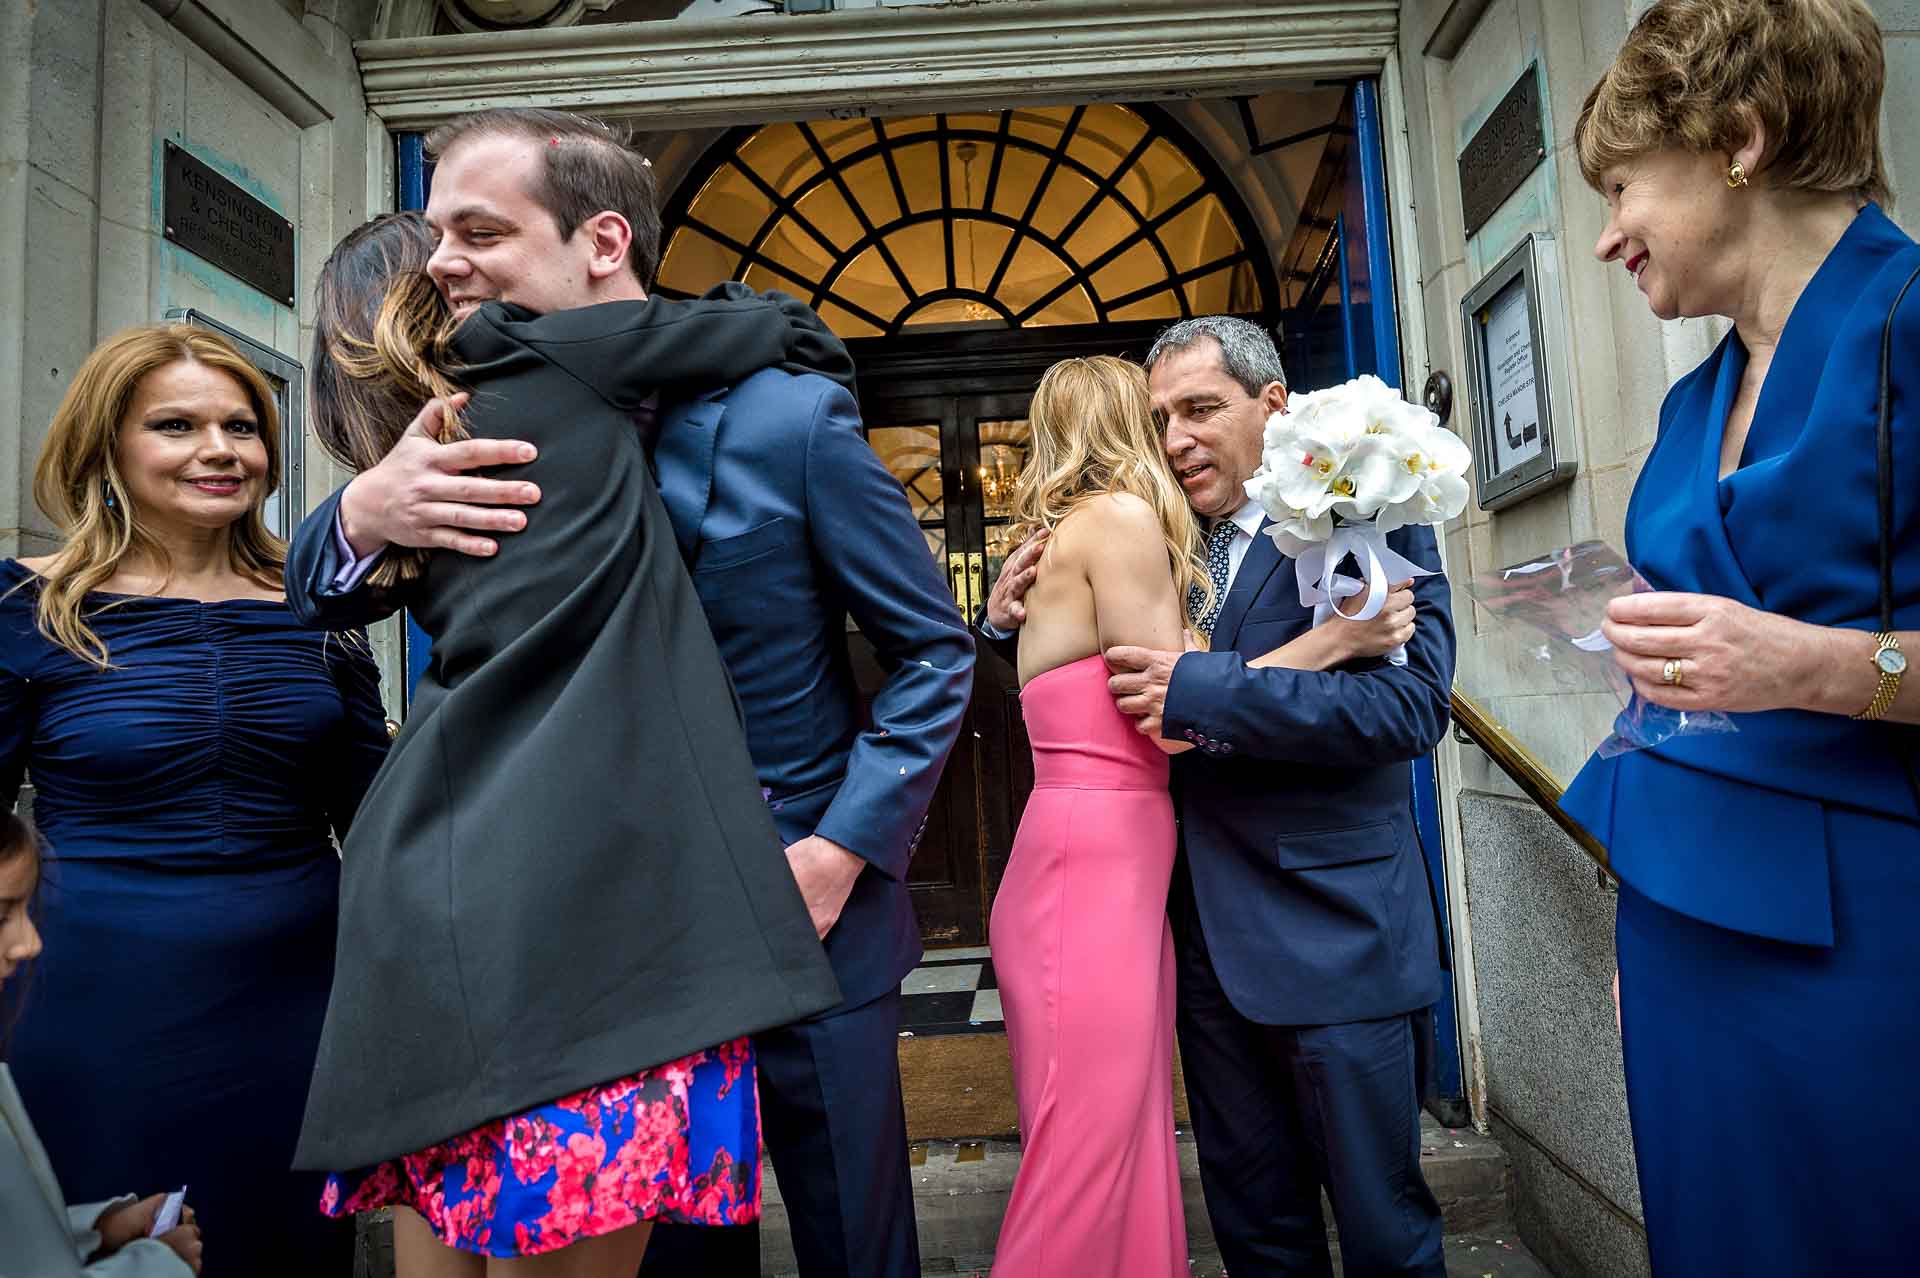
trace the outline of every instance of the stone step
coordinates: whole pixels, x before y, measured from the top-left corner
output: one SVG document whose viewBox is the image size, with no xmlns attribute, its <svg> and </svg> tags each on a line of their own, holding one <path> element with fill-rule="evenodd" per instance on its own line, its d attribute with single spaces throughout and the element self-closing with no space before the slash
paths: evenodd
<svg viewBox="0 0 1920 1278">
<path fill-rule="evenodd" d="M 1022 1154 L 1017 1139 L 917 1140 L 913 1147 L 916 1210 L 924 1274 L 986 1273 Z M 1450 1274 L 1455 1251 L 1491 1262 L 1504 1256 L 1530 1260 L 1506 1228 L 1510 1174 L 1506 1154 L 1497 1143 L 1468 1129 L 1449 1130 L 1422 1115 L 1423 1171 L 1443 1210 L 1449 1238 Z M 1196 1266 L 1212 1263 L 1215 1269 L 1193 1268 L 1193 1274 L 1221 1272 L 1202 1200 L 1193 1137 L 1182 1127 L 1177 1136 L 1191 1255 Z M 786 1278 L 797 1273 L 777 1180 L 768 1166 L 764 1180 L 761 1271 L 768 1278 Z M 1458 1272 L 1530 1278 L 1545 1271 L 1485 1264 L 1479 1269 L 1462 1268 Z"/>
<path fill-rule="evenodd" d="M 1552 1273 L 1541 1264 L 1516 1237 L 1508 1233 L 1449 1234 L 1443 1239 L 1446 1270 L 1449 1278 L 1553 1278 Z M 1192 1253 L 1189 1259 L 1189 1278 L 1228 1278 L 1227 1271 L 1217 1250 L 1209 1247 Z M 986 1266 L 953 1269 L 923 1268 L 924 1277 L 951 1274 L 987 1278 Z M 1334 1275 L 1338 1278 L 1344 1271 L 1336 1245 L 1333 1250 Z"/>
<path fill-rule="evenodd" d="M 913 1147 L 916 1212 L 925 1275 L 986 1275 L 1020 1157 L 1017 1139 L 916 1141 Z M 1422 1115 L 1423 1171 L 1446 1216 L 1448 1274 L 1456 1278 L 1549 1278 L 1511 1232 L 1507 1214 L 1510 1175 L 1506 1155 L 1497 1143 L 1468 1129 L 1450 1130 Z M 1203 1207 L 1192 1135 L 1182 1128 L 1178 1133 L 1192 1278 L 1225 1278 Z M 798 1278 L 785 1214 L 775 1174 L 765 1166 L 761 1269 L 766 1278 Z M 385 1211 L 363 1215 L 355 1278 L 392 1278 L 391 1226 Z"/>
<path fill-rule="evenodd" d="M 1444 1240 L 1447 1278 L 1555 1278 L 1515 1237 L 1503 1234 L 1448 1234 Z M 987 1278 L 993 1258 L 989 1255 L 933 1260 L 922 1266 L 922 1278 Z M 1193 1251 L 1189 1257 L 1188 1278 L 1229 1278 L 1218 1251 L 1210 1247 Z M 1344 1271 L 1336 1246 L 1333 1252 L 1334 1275 L 1338 1278 Z"/>
</svg>

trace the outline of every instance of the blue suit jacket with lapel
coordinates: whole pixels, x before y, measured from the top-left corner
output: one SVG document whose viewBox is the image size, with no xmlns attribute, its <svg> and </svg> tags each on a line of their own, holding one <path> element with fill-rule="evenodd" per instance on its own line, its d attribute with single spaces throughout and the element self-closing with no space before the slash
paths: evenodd
<svg viewBox="0 0 1920 1278">
<path fill-rule="evenodd" d="M 1804 289 L 1781 332 L 1737 470 L 1720 478 L 1720 451 L 1728 414 L 1748 364 L 1737 332 L 1670 390 L 1661 410 L 1658 437 L 1635 485 L 1625 521 L 1628 557 L 1656 589 L 1712 594 L 1814 624 L 1878 630 L 1877 416 L 1881 335 L 1897 291 L 1920 263 L 1920 249 L 1873 204 L 1864 207 Z M 1674 911 L 1723 928 L 1802 945 L 1833 946 L 1838 940 L 1830 847 L 1848 840 L 1852 811 L 1914 822 L 1917 812 L 1902 760 L 1914 750 L 1912 727 L 1784 708 L 1736 715 L 1737 733 L 1679 735 L 1650 749 L 1589 761 L 1569 788 L 1562 806 L 1609 848 L 1613 870 L 1635 890 Z M 1911 631 L 1920 622 L 1920 361 L 1920 284 L 1907 295 L 1893 329 L 1890 365 L 1895 504 L 1892 533 L 1894 628 Z M 1881 827 L 1859 835 L 1889 859 L 1912 854 Z"/>
<path fill-rule="evenodd" d="M 744 710 L 750 751 L 781 835 L 788 843 L 817 832 L 868 861 L 825 945 L 847 1007 L 857 1006 L 897 986 L 922 953 L 905 874 L 970 699 L 975 648 L 898 485 L 866 442 L 851 394 L 828 378 L 766 369 L 722 390 L 664 409 L 655 455 L 660 491 L 713 633 Z M 373 590 L 334 592 L 336 495 L 303 522 L 290 548 L 287 583 L 290 606 L 305 623 L 337 628 L 364 624 L 384 611 Z M 849 616 L 873 645 L 887 681 L 867 707 L 856 688 L 846 642 Z"/>
<path fill-rule="evenodd" d="M 1212 652 L 1187 654 L 1176 662 L 1165 705 L 1163 733 L 1199 747 L 1172 760 L 1184 859 L 1208 950 L 1222 987 L 1240 1014 L 1265 1025 L 1325 1025 L 1386 1017 L 1428 1006 L 1442 993 L 1436 912 L 1413 815 L 1410 761 L 1432 750 L 1448 723 L 1455 645 L 1449 595 L 1431 528 L 1402 529 L 1387 539 L 1395 550 L 1436 573 L 1415 585 L 1417 625 L 1404 667 L 1371 661 L 1324 672 L 1248 667 L 1245 663 L 1309 629 L 1313 612 L 1300 604 L 1293 566 L 1263 530 L 1248 550 L 1217 619 Z"/>
<path fill-rule="evenodd" d="M 749 746 L 782 834 L 790 842 L 814 832 L 856 852 L 869 861 L 826 945 L 848 1007 L 896 987 L 922 953 L 906 883 L 907 865 L 925 829 L 926 813 L 970 701 L 975 649 L 901 490 L 861 433 L 857 408 L 847 391 L 824 377 L 764 370 L 730 390 L 672 407 L 664 418 L 655 455 L 661 491 L 717 641 L 745 708 Z M 864 714 L 846 647 L 848 616 L 872 644 L 887 679 Z"/>
</svg>

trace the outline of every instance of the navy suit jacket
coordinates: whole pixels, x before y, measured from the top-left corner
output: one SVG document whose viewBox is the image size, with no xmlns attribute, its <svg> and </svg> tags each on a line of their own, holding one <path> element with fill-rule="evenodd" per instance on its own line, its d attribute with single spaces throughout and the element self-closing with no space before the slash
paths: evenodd
<svg viewBox="0 0 1920 1278">
<path fill-rule="evenodd" d="M 765 369 L 726 389 L 665 407 L 654 456 L 660 491 L 719 649 L 744 708 L 749 749 L 781 836 L 788 843 L 817 832 L 868 861 L 825 945 L 847 1008 L 857 1006 L 897 986 L 922 953 L 905 875 L 946 760 L 957 738 L 971 695 L 974 648 L 898 484 L 866 443 L 851 394 L 829 378 Z M 288 603 L 303 623 L 337 629 L 365 624 L 391 610 L 367 587 L 336 593 L 330 584 L 342 565 L 334 538 L 337 493 L 304 521 L 289 548 Z M 866 707 L 856 687 L 846 642 L 849 616 L 872 644 L 888 680 Z"/>
<path fill-rule="evenodd" d="M 1881 339 L 1894 299 L 1920 263 L 1920 248 L 1873 203 L 1863 208 L 1805 287 L 1781 332 L 1737 470 L 1720 477 L 1721 438 L 1749 360 L 1736 331 L 1670 390 L 1661 410 L 1658 437 L 1636 483 L 1625 520 L 1627 556 L 1656 590 L 1705 593 L 1817 625 L 1879 631 L 1878 411 Z M 1843 851 L 1857 869 L 1905 865 L 1913 844 L 1852 823 L 1857 812 L 1914 823 L 1920 816 L 1905 769 L 1920 740 L 1914 727 L 1792 708 L 1734 715 L 1738 732 L 1676 735 L 1651 748 L 1587 761 L 1562 803 L 1611 852 L 1611 868 L 1627 886 L 1667 908 L 1717 927 L 1805 946 L 1845 945 L 1847 904 L 1835 888 L 1846 879 L 1829 858 Z M 1888 365 L 1895 505 L 1891 533 L 1894 630 L 1920 629 L 1920 326 L 1920 282 L 1906 294 L 1892 330 Z"/>
<path fill-rule="evenodd" d="M 1419 526 L 1389 535 L 1392 548 L 1435 573 L 1415 584 L 1416 626 L 1404 667 L 1377 660 L 1323 672 L 1248 667 L 1245 662 L 1286 642 L 1312 626 L 1312 610 L 1301 605 L 1292 564 L 1264 532 L 1255 536 L 1221 608 L 1210 652 L 1186 654 L 1175 665 L 1165 704 L 1163 734 L 1199 747 L 1172 760 L 1184 861 L 1208 950 L 1222 987 L 1239 1013 L 1258 1023 L 1320 1026 L 1386 1017 L 1431 1005 L 1443 992 L 1436 910 L 1412 811 L 1411 761 L 1431 751 L 1448 724 L 1455 649 L 1449 587 L 1440 567 L 1433 529 Z"/>
</svg>

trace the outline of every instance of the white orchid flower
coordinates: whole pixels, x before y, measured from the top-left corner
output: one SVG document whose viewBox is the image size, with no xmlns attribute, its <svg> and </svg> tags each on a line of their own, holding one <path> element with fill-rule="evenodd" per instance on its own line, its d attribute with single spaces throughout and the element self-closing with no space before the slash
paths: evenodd
<svg viewBox="0 0 1920 1278">
<path fill-rule="evenodd" d="M 1283 555 L 1298 560 L 1311 546 L 1327 541 L 1333 534 L 1334 520 L 1331 515 L 1308 517 L 1302 512 L 1296 512 L 1283 519 L 1277 519 L 1265 529 Z"/>
<path fill-rule="evenodd" d="M 1279 429 L 1270 424 L 1261 468 L 1269 473 L 1261 502 L 1271 517 L 1279 520 L 1292 511 L 1302 511 L 1314 518 L 1324 514 L 1344 497 L 1338 489 L 1351 443 L 1342 441 L 1335 431 L 1317 428 L 1335 424 L 1324 415 L 1305 421 L 1295 421 L 1292 414 L 1278 416 Z"/>
<path fill-rule="evenodd" d="M 1334 508 L 1341 517 L 1352 520 L 1370 519 L 1384 507 L 1406 501 L 1420 490 L 1422 476 L 1416 460 L 1420 454 L 1419 442 L 1402 431 L 1363 435 L 1349 455 L 1337 485 L 1350 494 Z"/>
<path fill-rule="evenodd" d="M 1433 475 L 1423 490 L 1428 495 L 1432 505 L 1430 522 L 1445 522 L 1457 517 L 1464 511 L 1470 496 L 1469 484 L 1464 474 L 1452 472 L 1444 472 Z"/>
<path fill-rule="evenodd" d="M 1434 424 L 1420 433 L 1418 446 L 1407 453 L 1404 463 L 1411 476 L 1417 480 L 1417 491 L 1382 507 L 1376 519 L 1383 532 L 1390 532 L 1407 525 L 1443 523 L 1457 516 L 1464 510 L 1470 492 L 1464 473 L 1471 464 L 1471 453 L 1458 436 Z"/>
<path fill-rule="evenodd" d="M 1472 457 L 1469 448 L 1456 434 L 1436 422 L 1429 427 L 1426 437 L 1426 449 L 1430 463 L 1429 470 L 1464 475 L 1472 466 Z"/>
</svg>

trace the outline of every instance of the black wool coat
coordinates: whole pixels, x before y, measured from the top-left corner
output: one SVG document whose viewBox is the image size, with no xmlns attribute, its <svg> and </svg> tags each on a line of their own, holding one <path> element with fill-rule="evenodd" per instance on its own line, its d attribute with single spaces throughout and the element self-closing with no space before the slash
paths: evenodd
<svg viewBox="0 0 1920 1278">
<path fill-rule="evenodd" d="M 727 1040 L 806 1017 L 835 1004 L 839 993 L 785 859 L 744 742 L 740 711 L 679 552 L 631 412 L 657 390 L 676 395 L 726 385 L 766 366 L 847 375 L 845 350 L 798 304 L 756 296 L 724 301 L 616 303 L 541 316 L 493 302 L 479 309 L 456 336 L 474 436 L 527 439 L 541 450 L 535 462 L 494 472 L 539 483 L 543 499 L 491 559 L 436 552 L 424 577 L 396 596 L 433 639 L 431 664 L 417 686 L 407 723 L 362 803 L 345 844 L 336 973 L 295 1166 L 344 1171 L 418 1151 L 488 1122 Z"/>
</svg>

